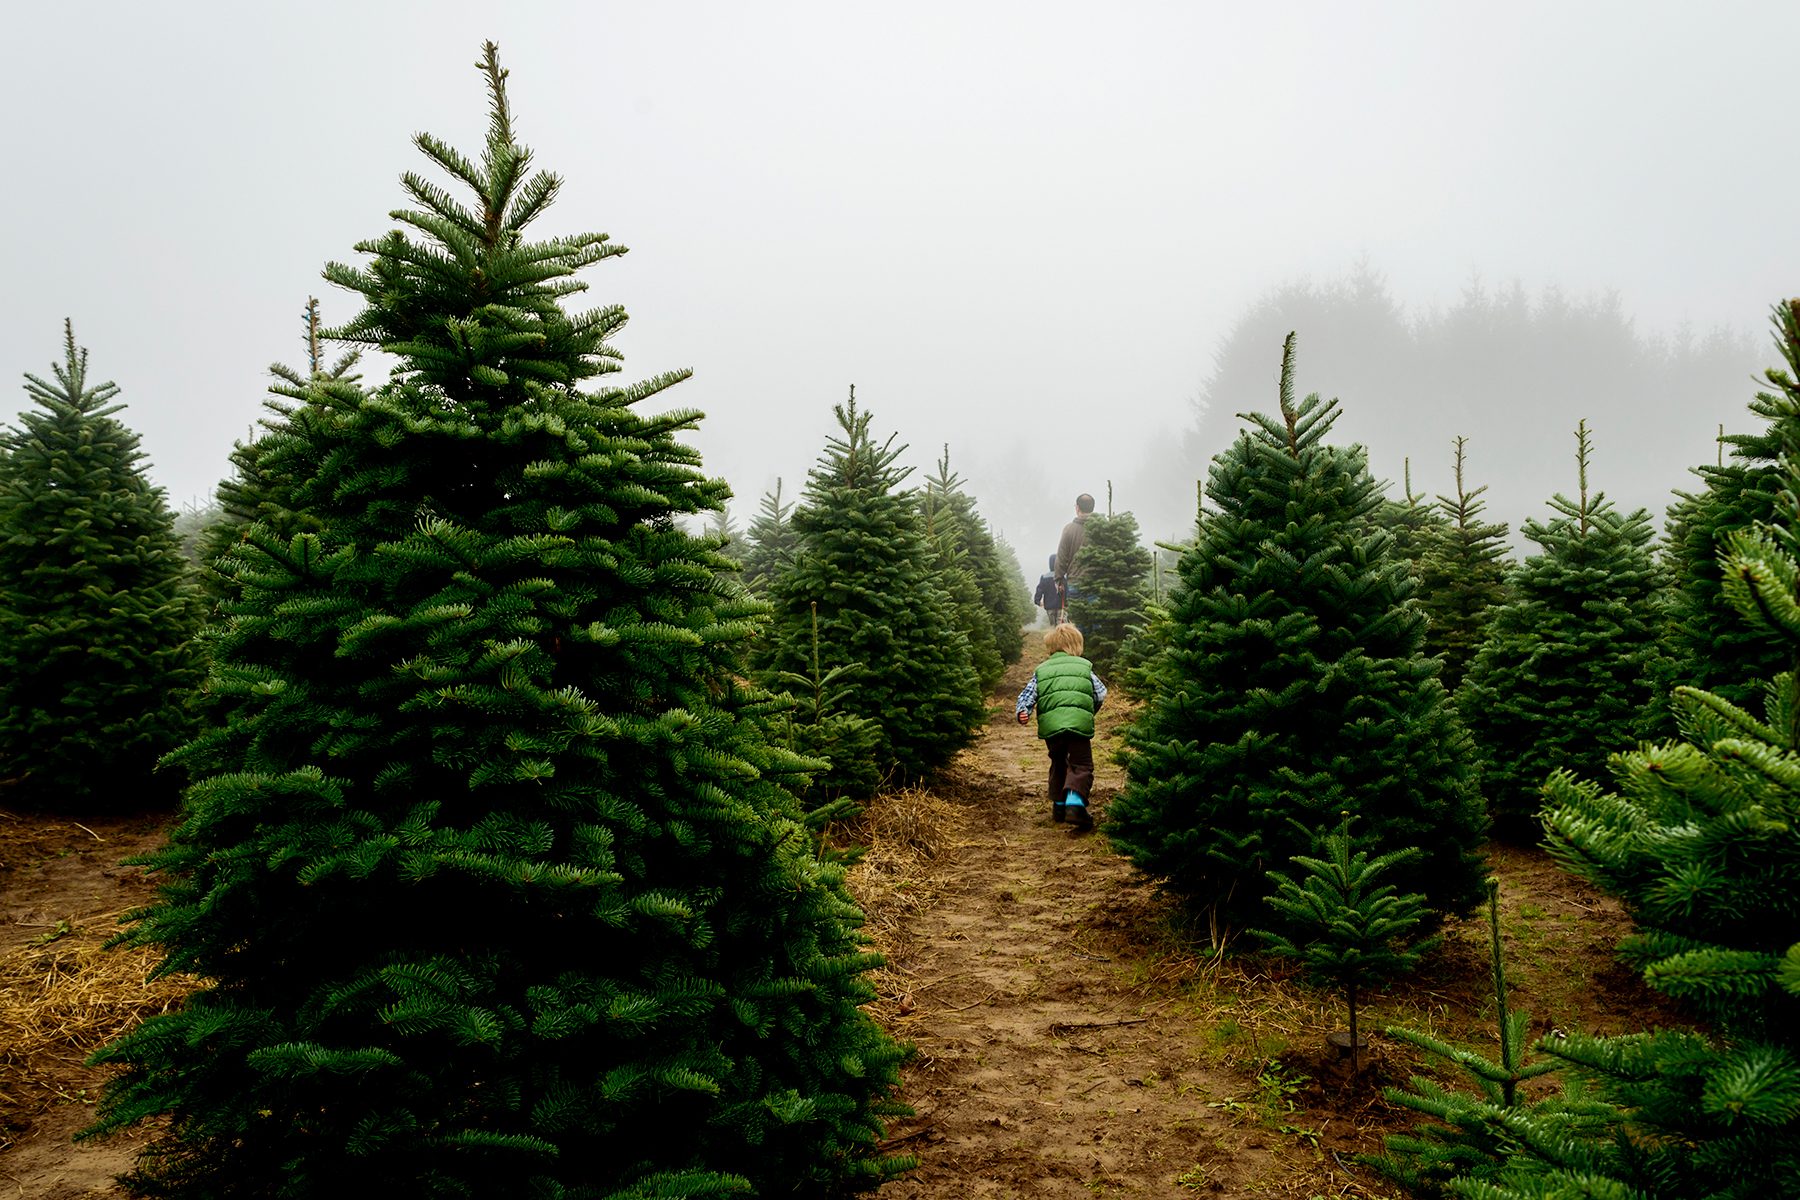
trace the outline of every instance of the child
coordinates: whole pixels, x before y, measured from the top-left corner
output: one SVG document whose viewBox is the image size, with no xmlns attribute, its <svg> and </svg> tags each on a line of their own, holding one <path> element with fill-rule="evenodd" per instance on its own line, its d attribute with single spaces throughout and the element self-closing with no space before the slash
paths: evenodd
<svg viewBox="0 0 1800 1200">
<path fill-rule="evenodd" d="M 1081 832 L 1092 828 L 1093 821 L 1087 805 L 1093 779 L 1092 739 L 1095 732 L 1095 717 L 1108 691 L 1082 654 L 1084 639 L 1077 627 L 1067 623 L 1055 625 L 1045 636 L 1045 648 L 1051 652 L 1018 697 L 1016 712 L 1019 723 L 1026 723 L 1033 708 L 1037 709 L 1038 736 L 1044 740 L 1050 761 L 1048 781 L 1053 821 L 1069 821 Z"/>
<path fill-rule="evenodd" d="M 1034 597 L 1034 603 L 1044 609 L 1050 626 L 1054 627 L 1060 623 L 1063 605 L 1062 590 L 1055 580 L 1056 554 L 1050 554 L 1048 562 L 1048 571 L 1040 577 Z"/>
</svg>

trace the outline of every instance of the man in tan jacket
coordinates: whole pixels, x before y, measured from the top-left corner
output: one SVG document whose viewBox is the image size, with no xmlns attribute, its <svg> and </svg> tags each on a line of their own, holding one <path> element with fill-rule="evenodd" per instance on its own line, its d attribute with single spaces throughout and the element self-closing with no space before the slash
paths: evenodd
<svg viewBox="0 0 1800 1200">
<path fill-rule="evenodd" d="M 1056 558 L 1056 580 L 1062 600 L 1063 619 L 1067 620 L 1067 604 L 1070 597 L 1070 583 L 1079 576 L 1081 570 L 1078 554 L 1085 541 L 1085 521 L 1094 510 L 1095 500 L 1091 494 L 1083 493 L 1075 499 L 1075 517 L 1063 529 L 1059 542 Z"/>
</svg>

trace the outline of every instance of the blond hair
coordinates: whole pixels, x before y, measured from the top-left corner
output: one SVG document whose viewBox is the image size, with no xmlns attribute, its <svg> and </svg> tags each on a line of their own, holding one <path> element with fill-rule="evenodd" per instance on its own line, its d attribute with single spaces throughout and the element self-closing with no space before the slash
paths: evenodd
<svg viewBox="0 0 1800 1200">
<path fill-rule="evenodd" d="M 1054 627 L 1045 635 L 1044 644 L 1046 649 L 1052 653 L 1063 652 L 1078 656 L 1082 654 L 1084 647 L 1084 639 L 1080 630 L 1074 624 L 1064 623 Z"/>
</svg>

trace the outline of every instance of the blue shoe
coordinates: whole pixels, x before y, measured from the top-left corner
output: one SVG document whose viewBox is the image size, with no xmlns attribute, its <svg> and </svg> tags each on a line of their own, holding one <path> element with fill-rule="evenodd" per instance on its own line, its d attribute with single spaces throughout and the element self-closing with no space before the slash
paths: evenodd
<svg viewBox="0 0 1800 1200">
<path fill-rule="evenodd" d="M 1073 824 L 1078 832 L 1093 828 L 1093 820 L 1083 797 L 1071 790 L 1066 794 L 1063 804 L 1067 820 Z"/>
</svg>

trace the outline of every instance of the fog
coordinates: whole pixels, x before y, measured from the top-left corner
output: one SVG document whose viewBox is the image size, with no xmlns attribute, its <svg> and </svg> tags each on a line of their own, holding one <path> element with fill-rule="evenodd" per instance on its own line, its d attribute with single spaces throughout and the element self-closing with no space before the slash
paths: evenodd
<svg viewBox="0 0 1800 1200">
<path fill-rule="evenodd" d="M 268 362 L 298 360 L 301 305 L 318 294 L 329 322 L 352 316 L 348 298 L 318 281 L 320 266 L 387 230 L 420 129 L 478 146 L 486 110 L 473 62 L 484 37 L 499 41 L 521 137 L 566 183 L 540 234 L 604 229 L 632 252 L 588 273 L 593 303 L 623 303 L 634 317 L 621 341 L 630 377 L 693 367 L 665 402 L 706 412 L 698 439 L 710 470 L 733 483 L 740 524 L 778 476 L 800 485 L 849 386 L 923 469 L 943 448 L 1033 575 L 1079 490 L 1114 493 L 1158 537 L 1191 521 L 1193 482 L 1248 408 L 1273 406 L 1281 333 L 1299 330 L 1301 386 L 1344 398 L 1343 436 L 1368 443 L 1377 472 L 1396 481 L 1410 456 L 1417 492 L 1447 491 L 1450 435 L 1470 434 L 1472 480 L 1492 484 L 1490 517 L 1516 524 L 1574 481 L 1571 430 L 1585 416 L 1597 431 L 1596 482 L 1628 505 L 1660 510 L 1690 464 L 1712 460 L 1715 426 L 1740 427 L 1758 368 L 1776 363 L 1763 326 L 1769 304 L 1800 289 L 1786 50 L 1800 42 L 1800 5 L 1534 2 L 1487 9 L 1433 4 L 666 4 L 315 3 L 306 5 L 39 5 L 9 13 L 7 285 L 0 295 L 0 369 L 45 373 L 69 315 L 99 377 L 114 379 L 173 504 L 204 501 L 260 407 Z M 1488 362 L 1445 360 L 1448 327 L 1474 296 L 1516 298 L 1526 314 Z M 1371 313 L 1405 336 L 1367 338 L 1355 321 Z"/>
</svg>

